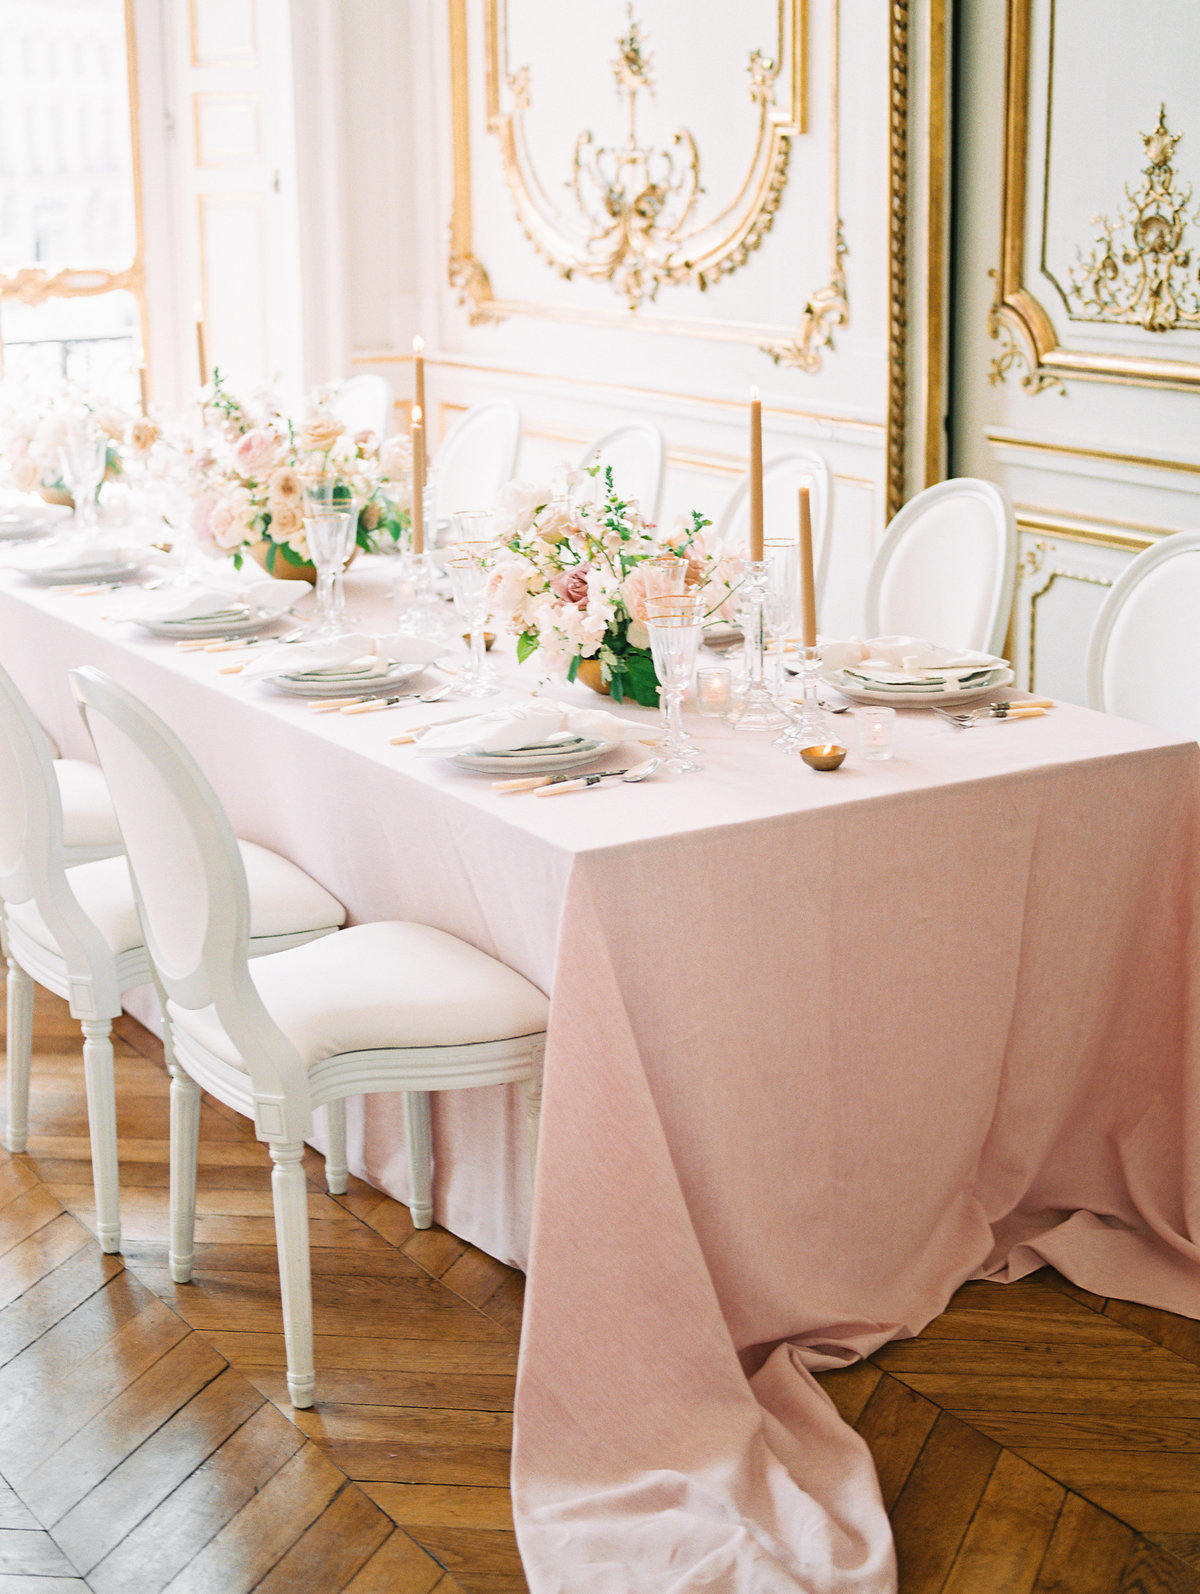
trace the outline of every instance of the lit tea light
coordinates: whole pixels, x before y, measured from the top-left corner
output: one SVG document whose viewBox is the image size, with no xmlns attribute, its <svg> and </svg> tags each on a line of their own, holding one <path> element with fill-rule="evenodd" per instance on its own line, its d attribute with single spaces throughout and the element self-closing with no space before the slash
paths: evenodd
<svg viewBox="0 0 1200 1594">
<path fill-rule="evenodd" d="M 731 706 L 732 696 L 732 672 L 726 668 L 698 669 L 696 677 L 696 695 L 697 705 L 702 716 L 719 717 L 725 714 Z"/>
</svg>

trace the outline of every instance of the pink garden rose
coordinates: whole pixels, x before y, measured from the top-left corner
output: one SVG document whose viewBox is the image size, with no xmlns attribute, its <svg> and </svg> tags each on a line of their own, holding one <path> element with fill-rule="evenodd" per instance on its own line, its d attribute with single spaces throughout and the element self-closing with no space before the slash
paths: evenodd
<svg viewBox="0 0 1200 1594">
<path fill-rule="evenodd" d="M 195 500 L 192 506 L 189 519 L 192 530 L 203 545 L 215 546 L 211 525 L 211 515 L 218 501 L 218 495 L 210 491 L 202 494 Z"/>
<path fill-rule="evenodd" d="M 565 602 L 582 606 L 586 604 L 588 596 L 588 576 L 589 564 L 580 564 L 553 577 L 549 584 L 552 591 Z"/>
<path fill-rule="evenodd" d="M 24 493 L 31 492 L 37 488 L 41 480 L 41 470 L 36 460 L 26 453 L 14 460 L 11 466 L 12 479 L 17 490 Z"/>
<path fill-rule="evenodd" d="M 621 590 L 626 609 L 634 620 L 644 623 L 647 617 L 646 599 L 653 597 L 662 596 L 678 590 L 673 578 L 673 573 L 652 562 L 647 562 L 635 567 L 622 583 Z"/>
<path fill-rule="evenodd" d="M 278 442 L 274 434 L 265 428 L 253 428 L 239 438 L 233 450 L 234 464 L 239 473 L 246 478 L 260 476 L 274 463 L 278 449 Z"/>
</svg>

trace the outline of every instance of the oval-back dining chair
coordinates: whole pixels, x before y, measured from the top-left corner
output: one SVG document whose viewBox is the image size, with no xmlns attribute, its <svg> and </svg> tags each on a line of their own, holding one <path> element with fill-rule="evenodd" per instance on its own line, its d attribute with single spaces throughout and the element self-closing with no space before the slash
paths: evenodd
<svg viewBox="0 0 1200 1594">
<path fill-rule="evenodd" d="M 796 449 L 774 457 L 763 468 L 764 530 L 766 538 L 793 538 L 798 532 L 798 490 L 805 481 L 809 483 L 814 552 L 814 575 L 818 605 L 825 586 L 830 561 L 833 500 L 833 477 L 824 458 L 814 450 Z M 715 541 L 730 552 L 746 552 L 749 538 L 749 475 L 737 484 L 716 523 Z"/>
<path fill-rule="evenodd" d="M 199 1087 L 252 1120 L 270 1151 L 290 1395 L 297 1407 L 311 1405 L 314 1383 L 306 1180 L 300 1163 L 314 1107 L 355 1094 L 404 1091 L 413 1221 L 420 1228 L 431 1223 L 429 1091 L 523 1082 L 530 1088 L 531 1119 L 535 1119 L 548 1008 L 545 996 L 515 971 L 458 938 L 429 926 L 399 922 L 360 925 L 299 948 L 248 963 L 250 912 L 245 873 L 227 817 L 194 760 L 166 724 L 116 683 L 89 667 L 70 676 L 114 799 L 149 949 L 162 988 L 177 1069 L 172 1082 L 171 1273 L 178 1282 L 191 1277 Z"/>
<path fill-rule="evenodd" d="M 1195 688 L 1200 657 L 1200 532 L 1170 534 L 1138 555 L 1123 571 L 1103 601 L 1090 638 L 1087 660 L 1088 706 L 1200 740 L 1200 699 Z"/>
<path fill-rule="evenodd" d="M 635 422 L 620 427 L 604 435 L 586 450 L 579 461 L 579 469 L 584 470 L 599 464 L 602 476 L 605 467 L 612 467 L 615 490 L 623 500 L 636 500 L 645 521 L 656 523 L 660 512 L 665 473 L 664 441 L 660 430 L 650 422 Z"/>
<path fill-rule="evenodd" d="M 435 515 L 439 523 L 461 510 L 492 510 L 501 487 L 514 478 L 522 433 L 522 419 L 519 407 L 510 400 L 496 400 L 472 406 L 449 430 L 432 459 Z"/>
<path fill-rule="evenodd" d="M 380 442 L 392 432 L 394 398 L 391 384 L 383 377 L 373 373 L 363 373 L 344 382 L 333 400 L 331 407 L 352 435 L 361 431 L 371 431 Z"/>
<path fill-rule="evenodd" d="M 1009 497 L 995 484 L 979 479 L 957 478 L 934 485 L 915 496 L 893 519 L 871 565 L 866 594 L 866 627 L 868 636 L 910 635 L 952 647 L 1000 653 L 1007 633 L 1015 578 L 1017 539 L 1015 515 Z"/>
<path fill-rule="evenodd" d="M 81 1023 L 98 1233 L 103 1250 L 114 1252 L 120 1248 L 119 1195 L 111 1025 L 121 1011 L 121 994 L 152 980 L 124 855 L 74 865 L 63 840 L 63 810 L 47 740 L 9 675 L 0 668 L 0 885 L 8 975 L 7 1090 L 7 1146 L 14 1153 L 25 1149 L 32 1046 L 32 986 L 36 982 L 68 1002 L 73 1016 Z M 263 848 L 242 844 L 247 869 L 254 882 L 254 953 L 277 950 L 332 931 L 346 918 L 340 903 L 292 863 Z M 330 1176 L 345 1185 L 345 1125 L 331 1125 Z"/>
</svg>

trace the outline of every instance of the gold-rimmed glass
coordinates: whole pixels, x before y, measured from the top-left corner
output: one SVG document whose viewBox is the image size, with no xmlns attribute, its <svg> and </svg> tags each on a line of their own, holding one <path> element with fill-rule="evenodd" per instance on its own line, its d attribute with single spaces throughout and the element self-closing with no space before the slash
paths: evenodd
<svg viewBox="0 0 1200 1594">
<path fill-rule="evenodd" d="M 663 754 L 666 767 L 676 772 L 691 772 L 702 768 L 693 745 L 685 737 L 682 722 L 682 700 L 692 676 L 706 611 L 705 601 L 700 593 L 684 593 L 656 595 L 646 600 L 646 626 L 660 688 L 660 700 L 664 721 Z"/>
</svg>

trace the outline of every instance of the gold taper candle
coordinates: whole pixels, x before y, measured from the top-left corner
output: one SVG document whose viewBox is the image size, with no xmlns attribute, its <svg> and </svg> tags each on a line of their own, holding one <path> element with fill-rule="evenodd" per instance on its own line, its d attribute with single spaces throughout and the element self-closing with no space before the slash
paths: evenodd
<svg viewBox="0 0 1200 1594">
<path fill-rule="evenodd" d="M 411 415 L 410 433 L 412 449 L 413 479 L 411 521 L 413 554 L 424 553 L 424 501 L 425 453 L 423 411 L 420 406 L 414 406 Z"/>
<path fill-rule="evenodd" d="M 799 489 L 799 532 L 802 644 L 806 648 L 815 648 L 817 644 L 817 618 L 811 511 L 809 482 L 804 480 Z"/>
<path fill-rule="evenodd" d="M 140 405 L 142 415 L 146 416 L 148 412 L 148 387 L 147 370 L 144 349 L 138 349 L 138 374 Z"/>
<path fill-rule="evenodd" d="M 195 305 L 195 319 L 200 386 L 207 385 L 209 378 L 209 371 L 207 357 L 203 304 L 198 300 Z"/>
<path fill-rule="evenodd" d="M 758 387 L 751 387 L 750 427 L 750 525 L 749 529 L 750 557 L 752 561 L 763 561 L 764 540 L 763 487 L 762 435 L 761 404 Z"/>
<path fill-rule="evenodd" d="M 423 339 L 419 336 L 415 336 L 413 340 L 414 372 L 414 403 L 420 409 L 422 416 L 426 413 L 424 348 Z"/>
</svg>

